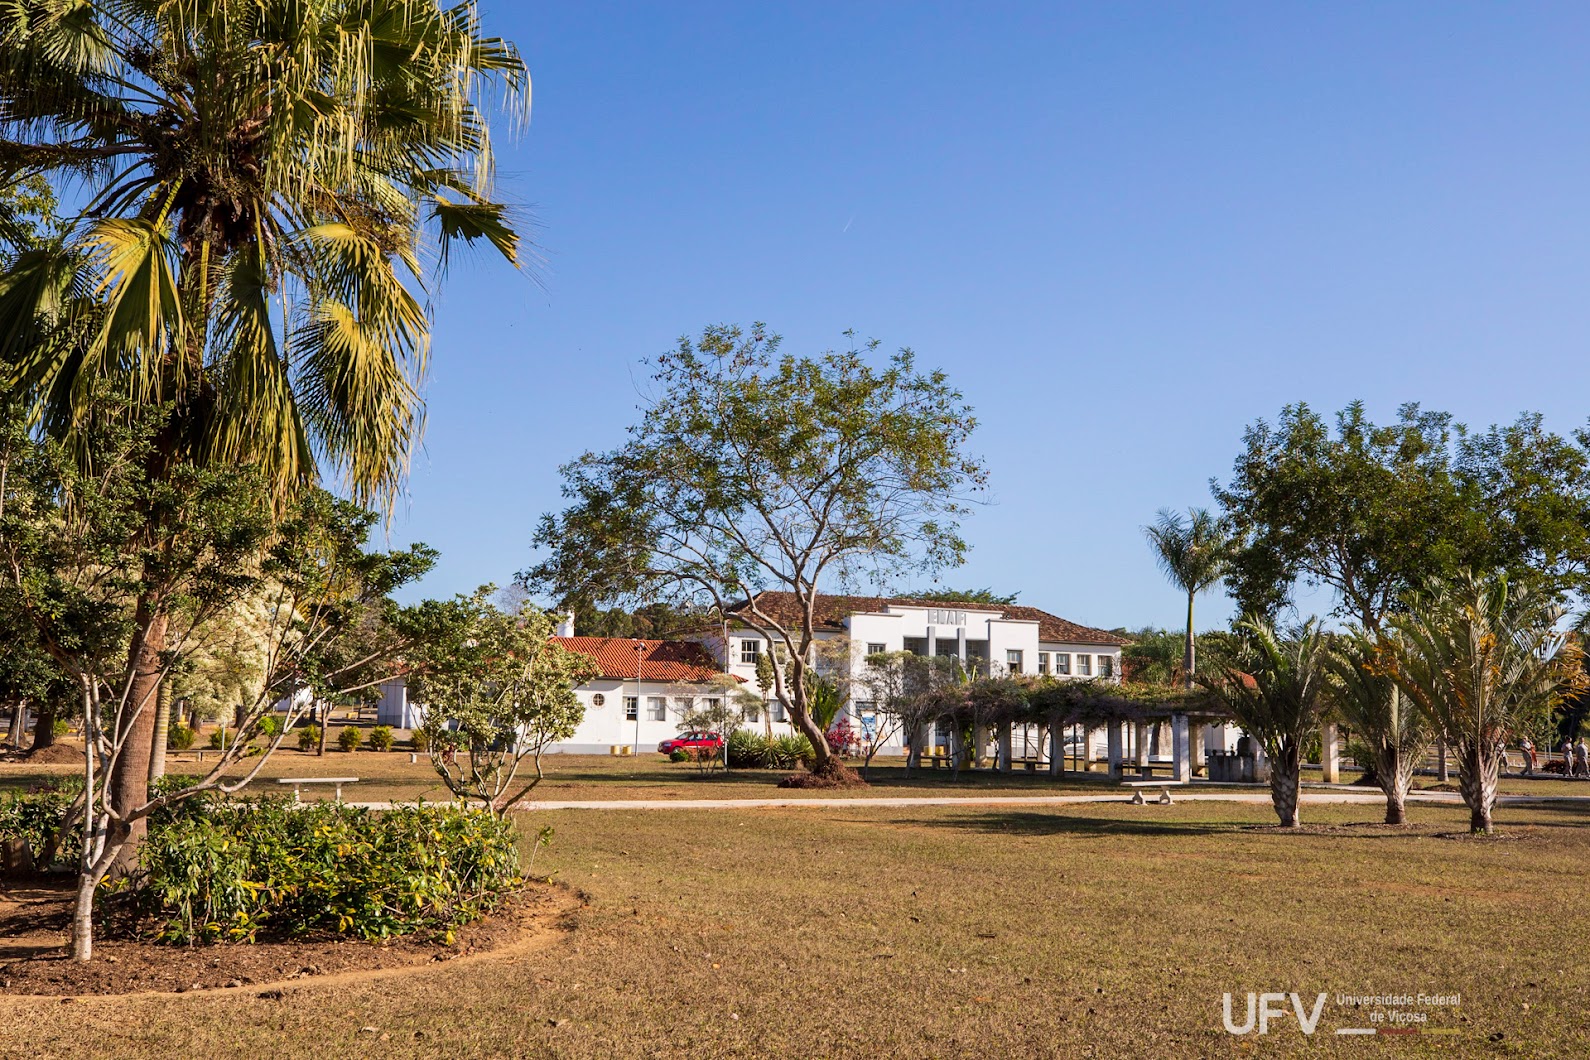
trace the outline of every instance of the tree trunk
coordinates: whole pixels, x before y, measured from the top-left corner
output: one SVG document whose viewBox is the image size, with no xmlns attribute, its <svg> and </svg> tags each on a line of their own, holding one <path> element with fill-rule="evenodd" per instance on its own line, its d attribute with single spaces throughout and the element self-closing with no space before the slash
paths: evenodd
<svg viewBox="0 0 1590 1060">
<path fill-rule="evenodd" d="M 27 700 L 23 698 L 18 700 L 15 704 L 9 730 L 9 743 L 12 750 L 19 750 L 24 732 L 27 707 Z"/>
<path fill-rule="evenodd" d="M 1495 748 L 1484 743 L 1464 738 L 1457 747 L 1460 758 L 1459 781 L 1463 798 L 1471 813 L 1471 833 L 1490 835 L 1493 831 L 1492 816 L 1496 794 L 1498 763 Z"/>
<path fill-rule="evenodd" d="M 316 753 L 317 757 L 324 757 L 328 744 L 330 705 L 325 703 L 317 703 L 316 708 L 319 719 L 319 740 Z M 637 697 L 637 717 L 640 707 Z"/>
<path fill-rule="evenodd" d="M 1411 785 L 1416 756 L 1405 755 L 1396 745 L 1386 742 L 1377 748 L 1373 759 L 1366 765 L 1374 780 L 1386 797 L 1385 824 L 1402 825 L 1406 823 L 1406 795 Z"/>
<path fill-rule="evenodd" d="M 36 713 L 31 750 L 36 751 L 53 746 L 55 742 L 56 707 L 53 701 L 46 700 Z"/>
<path fill-rule="evenodd" d="M 1283 827 L 1296 827 L 1299 823 L 1299 794 L 1301 757 L 1299 745 L 1289 742 L 1280 749 L 1280 754 L 1272 757 L 1270 765 L 1270 784 L 1274 809 Z"/>
<path fill-rule="evenodd" d="M 1187 621 L 1184 650 L 1184 684 L 1187 689 L 1193 689 L 1196 658 L 1194 623 L 1194 608 L 1195 594 L 1189 591 L 1187 601 Z"/>
<path fill-rule="evenodd" d="M 166 756 L 171 716 L 170 691 L 170 680 L 162 680 L 158 687 L 150 757 L 149 780 L 152 784 L 166 774 Z"/>
<path fill-rule="evenodd" d="M 168 615 L 154 610 L 153 601 L 143 598 L 138 601 L 135 616 L 137 634 L 130 664 L 132 672 L 130 693 L 118 721 L 118 739 L 122 744 L 115 770 L 109 780 L 111 804 L 122 819 L 131 819 L 134 811 L 147 802 L 158 691 L 161 684 Z M 118 874 L 129 872 L 136 863 L 137 853 L 147 827 L 146 819 L 139 818 L 133 822 L 112 870 Z"/>
</svg>

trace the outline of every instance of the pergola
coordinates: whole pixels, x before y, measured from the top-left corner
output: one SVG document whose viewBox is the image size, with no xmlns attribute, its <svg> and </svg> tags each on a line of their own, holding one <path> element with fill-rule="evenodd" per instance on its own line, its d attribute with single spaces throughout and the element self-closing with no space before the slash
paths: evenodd
<svg viewBox="0 0 1590 1060">
<path fill-rule="evenodd" d="M 909 751 L 914 765 L 919 759 L 928 730 L 947 721 L 950 741 L 946 753 L 957 768 L 967 756 L 961 733 L 971 732 L 979 756 L 993 734 L 996 749 L 995 768 L 1004 773 L 1016 768 L 1015 737 L 1020 730 L 1025 751 L 1031 749 L 1030 733 L 1038 730 L 1040 754 L 1020 757 L 1030 768 L 1046 764 L 1050 776 L 1066 774 L 1066 732 L 1082 730 L 1081 770 L 1088 770 L 1094 730 L 1105 728 L 1109 776 L 1119 780 L 1127 771 L 1129 753 L 1134 767 L 1145 772 L 1149 768 L 1147 732 L 1151 726 L 1167 725 L 1170 731 L 1171 781 L 1188 781 L 1202 760 L 1201 733 L 1205 724 L 1229 722 L 1231 715 L 1205 690 L 1102 682 L 1033 682 L 1011 677 L 943 688 L 929 697 Z"/>
</svg>

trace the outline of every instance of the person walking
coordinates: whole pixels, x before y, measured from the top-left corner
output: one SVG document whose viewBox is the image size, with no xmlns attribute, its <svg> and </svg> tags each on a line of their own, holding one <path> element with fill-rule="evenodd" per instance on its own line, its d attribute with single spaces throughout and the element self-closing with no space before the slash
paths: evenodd
<svg viewBox="0 0 1590 1060">
<path fill-rule="evenodd" d="M 1533 775 L 1535 766 L 1535 750 L 1532 740 L 1526 736 L 1520 740 L 1520 748 L 1523 758 L 1522 775 L 1527 776 Z"/>
<path fill-rule="evenodd" d="M 1574 746 L 1574 776 L 1590 776 L 1590 750 L 1587 746 L 1582 736 Z"/>
<path fill-rule="evenodd" d="M 1560 749 L 1562 753 L 1564 762 L 1563 775 L 1571 777 L 1573 774 L 1573 750 L 1571 740 L 1565 739 Z"/>
</svg>

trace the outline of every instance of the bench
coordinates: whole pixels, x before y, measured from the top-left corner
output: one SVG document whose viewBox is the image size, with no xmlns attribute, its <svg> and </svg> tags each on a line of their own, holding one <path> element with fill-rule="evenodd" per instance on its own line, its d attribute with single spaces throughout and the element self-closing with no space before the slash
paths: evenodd
<svg viewBox="0 0 1590 1060">
<path fill-rule="evenodd" d="M 294 789 L 294 804 L 301 804 L 301 786 L 308 784 L 335 784 L 335 801 L 341 803 L 342 785 L 359 782 L 359 778 L 353 777 L 318 778 L 281 778 L 277 779 L 277 784 L 292 784 Z"/>
</svg>

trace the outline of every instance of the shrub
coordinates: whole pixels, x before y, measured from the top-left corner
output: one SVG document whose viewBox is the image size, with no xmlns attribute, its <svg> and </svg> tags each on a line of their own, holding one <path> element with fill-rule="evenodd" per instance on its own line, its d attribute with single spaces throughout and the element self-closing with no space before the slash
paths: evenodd
<svg viewBox="0 0 1590 1060">
<path fill-rule="evenodd" d="M 314 750 L 318 748 L 322 730 L 318 724 L 311 723 L 299 728 L 297 738 L 299 750 L 306 752 Z"/>
<path fill-rule="evenodd" d="M 12 791 L 0 792 L 0 838 L 21 838 L 25 842 L 32 857 L 37 860 L 61 827 L 73 800 L 73 792 L 58 789 L 21 793 Z M 71 836 L 57 845 L 53 864 L 70 863 L 81 848 L 82 825 L 80 819 Z M 35 864 L 37 870 L 48 870 L 52 865 Z"/>
<path fill-rule="evenodd" d="M 258 724 L 258 734 L 268 742 L 273 740 L 283 730 L 283 721 L 272 714 L 261 719 Z"/>
<path fill-rule="evenodd" d="M 731 769 L 747 769 L 766 768 L 771 760 L 768 740 L 763 736 L 749 730 L 738 729 L 730 733 L 727 746 L 728 764 Z"/>
<path fill-rule="evenodd" d="M 177 827 L 152 828 L 140 854 L 140 882 L 109 895 L 111 911 L 123 915 L 138 932 L 172 944 L 328 935 L 373 939 L 431 929 L 447 933 L 491 910 L 520 881 L 518 851 L 512 824 L 483 811 L 447 806 L 406 806 L 378 812 L 324 801 L 295 808 L 287 798 L 277 796 L 206 806 Z"/>
<path fill-rule="evenodd" d="M 183 724 L 176 724 L 169 727 L 167 739 L 169 749 L 180 751 L 186 751 L 192 747 L 196 738 L 196 734 L 192 728 Z"/>
<path fill-rule="evenodd" d="M 816 756 L 809 739 L 803 734 L 792 734 L 777 737 L 770 742 L 769 751 L 773 767 L 780 769 L 792 769 L 799 765 L 809 764 Z"/>
<path fill-rule="evenodd" d="M 429 738 L 423 729 L 414 729 L 411 733 L 409 740 L 411 748 L 415 751 L 423 753 L 428 751 L 429 747 Z"/>
<path fill-rule="evenodd" d="M 68 720 L 58 718 L 53 721 L 52 730 L 54 737 L 64 737 L 70 732 L 70 725 Z"/>
<path fill-rule="evenodd" d="M 372 728 L 369 737 L 369 743 L 372 750 L 379 751 L 390 751 L 394 745 L 395 740 L 392 728 L 386 725 L 377 725 Z"/>
<path fill-rule="evenodd" d="M 213 750 L 219 750 L 223 749 L 223 731 L 218 728 L 211 732 L 208 742 L 208 747 Z"/>
<path fill-rule="evenodd" d="M 345 726 L 339 733 L 337 743 L 344 752 L 351 752 L 357 750 L 362 741 L 362 735 L 359 729 L 353 726 Z"/>
<path fill-rule="evenodd" d="M 670 761 L 676 763 L 685 762 L 690 760 L 690 754 L 685 750 L 681 748 L 676 748 L 669 753 Z"/>
</svg>

